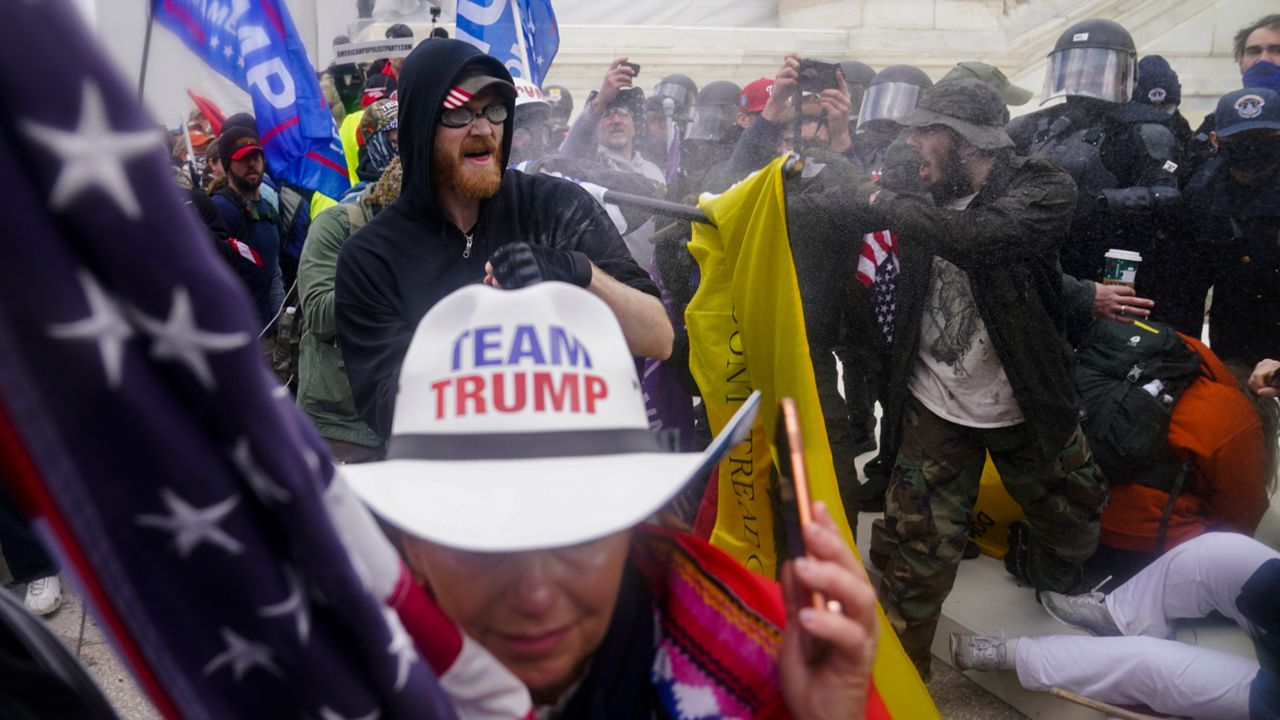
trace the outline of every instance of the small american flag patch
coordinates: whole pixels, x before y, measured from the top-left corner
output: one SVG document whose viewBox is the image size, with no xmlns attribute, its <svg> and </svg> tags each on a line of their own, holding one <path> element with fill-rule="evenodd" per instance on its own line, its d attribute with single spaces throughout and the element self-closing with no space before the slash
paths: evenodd
<svg viewBox="0 0 1280 720">
<path fill-rule="evenodd" d="M 443 106 L 446 109 L 454 109 L 461 106 L 471 99 L 472 95 L 457 87 L 453 87 L 447 95 Z"/>
</svg>

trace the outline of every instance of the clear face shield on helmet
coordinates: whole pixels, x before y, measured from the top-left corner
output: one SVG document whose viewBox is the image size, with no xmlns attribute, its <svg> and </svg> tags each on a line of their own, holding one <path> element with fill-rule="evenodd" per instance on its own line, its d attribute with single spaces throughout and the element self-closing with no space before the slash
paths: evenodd
<svg viewBox="0 0 1280 720">
<path fill-rule="evenodd" d="M 686 87 L 677 83 L 661 82 L 654 88 L 654 97 L 669 98 L 675 103 L 670 107 L 671 115 L 678 121 L 686 120 L 682 116 L 685 108 L 689 108 L 695 99 Z"/>
<path fill-rule="evenodd" d="M 733 104 L 699 105 L 694 107 L 692 115 L 692 123 L 685 139 L 692 140 L 702 140 L 717 141 L 723 139 L 730 128 L 736 125 L 737 119 L 737 106 Z"/>
<path fill-rule="evenodd" d="M 1137 59 L 1135 53 L 1117 49 L 1090 47 L 1080 47 L 1059 50 L 1050 55 L 1042 94 L 1043 102 L 1062 96 L 1088 97 L 1112 103 L 1125 103 L 1131 98 L 1137 75 Z"/>
<path fill-rule="evenodd" d="M 904 82 L 887 82 L 870 86 L 863 97 L 857 124 L 859 128 L 870 121 L 881 120 L 896 121 L 911 113 L 915 108 L 922 90 L 920 86 Z"/>
</svg>

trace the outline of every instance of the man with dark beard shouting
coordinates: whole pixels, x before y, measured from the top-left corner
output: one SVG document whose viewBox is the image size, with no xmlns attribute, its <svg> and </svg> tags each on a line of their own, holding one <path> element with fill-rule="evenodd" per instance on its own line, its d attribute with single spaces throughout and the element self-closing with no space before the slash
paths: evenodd
<svg viewBox="0 0 1280 720">
<path fill-rule="evenodd" d="M 500 287 L 517 288 L 543 281 L 564 281 L 583 287 L 603 299 L 614 312 L 634 355 L 666 359 L 671 353 L 673 331 L 652 281 L 633 259 L 606 213 L 586 191 L 565 180 L 506 169 L 513 128 L 515 89 L 503 63 L 459 40 L 439 40 L 419 45 L 404 61 L 399 84 L 399 150 L 403 171 L 402 195 L 344 244 L 337 263 L 335 297 L 337 333 L 357 410 L 383 439 L 389 436 L 399 368 L 418 322 L 435 303 L 466 284 L 483 282 Z"/>
<path fill-rule="evenodd" d="M 1070 176 L 1049 161 L 1016 156 L 1003 126 L 1003 103 L 995 90 L 974 78 L 938 82 L 901 123 L 913 129 L 908 142 L 919 179 L 932 197 L 890 190 L 866 181 L 856 189 L 848 227 L 895 229 L 901 254 L 885 422 L 901 423 L 901 442 L 886 499 L 886 520 L 873 531 L 872 556 L 884 569 L 879 594 L 891 624 L 924 677 L 929 677 L 931 640 L 963 552 L 982 465 L 988 452 L 1009 492 L 1027 513 L 1028 525 L 1011 534 L 1007 568 L 1035 590 L 1078 589 L 1082 565 L 1097 547 L 1100 515 L 1108 494 L 1079 427 L 1070 348 L 1062 337 L 1063 297 L 1058 251 L 1069 229 L 1076 191 Z"/>
</svg>

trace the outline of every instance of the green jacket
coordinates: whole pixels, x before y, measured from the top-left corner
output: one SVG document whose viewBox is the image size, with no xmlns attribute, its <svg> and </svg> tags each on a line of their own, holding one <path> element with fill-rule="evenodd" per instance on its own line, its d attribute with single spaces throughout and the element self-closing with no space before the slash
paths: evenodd
<svg viewBox="0 0 1280 720">
<path fill-rule="evenodd" d="M 318 214 L 312 222 L 300 258 L 297 276 L 305 330 L 300 343 L 297 401 L 323 437 L 376 448 L 382 441 L 356 413 L 342 355 L 337 343 L 334 303 L 336 263 L 341 247 L 352 233 L 352 212 L 360 219 L 356 229 L 372 218 L 372 210 L 367 204 L 360 202 L 331 207 Z"/>
<path fill-rule="evenodd" d="M 865 183 L 856 193 L 855 209 L 859 225 L 893 229 L 899 240 L 900 260 L 887 416 L 901 419 L 918 350 L 921 320 L 930 288 L 932 256 L 938 255 L 967 272 L 977 307 L 1008 376 L 1015 397 L 1045 461 L 1057 456 L 1078 423 L 1079 405 L 1073 382 L 1073 354 L 1063 334 L 1067 304 L 1058 252 L 1068 233 L 1076 198 L 1076 188 L 1071 176 L 1046 160 L 1009 155 L 999 159 L 986 183 L 966 211 L 940 209 L 926 196 L 898 194 Z M 875 205 L 866 206 L 866 197 L 879 189 Z"/>
</svg>

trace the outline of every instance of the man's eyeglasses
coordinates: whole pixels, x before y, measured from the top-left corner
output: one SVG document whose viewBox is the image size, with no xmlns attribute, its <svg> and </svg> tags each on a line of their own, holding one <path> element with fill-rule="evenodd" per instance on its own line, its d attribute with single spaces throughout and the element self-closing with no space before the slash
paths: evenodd
<svg viewBox="0 0 1280 720">
<path fill-rule="evenodd" d="M 633 115 L 630 109 L 624 107 L 616 106 L 606 109 L 602 116 L 602 119 L 613 117 L 622 117 L 631 118 Z"/>
<path fill-rule="evenodd" d="M 444 110 L 441 116 L 441 124 L 450 128 L 463 128 L 468 126 L 478 118 L 483 117 L 495 125 L 502 124 L 508 117 L 509 113 L 506 105 L 499 103 L 487 107 L 479 113 L 473 111 L 468 107 L 464 106 Z"/>
</svg>

